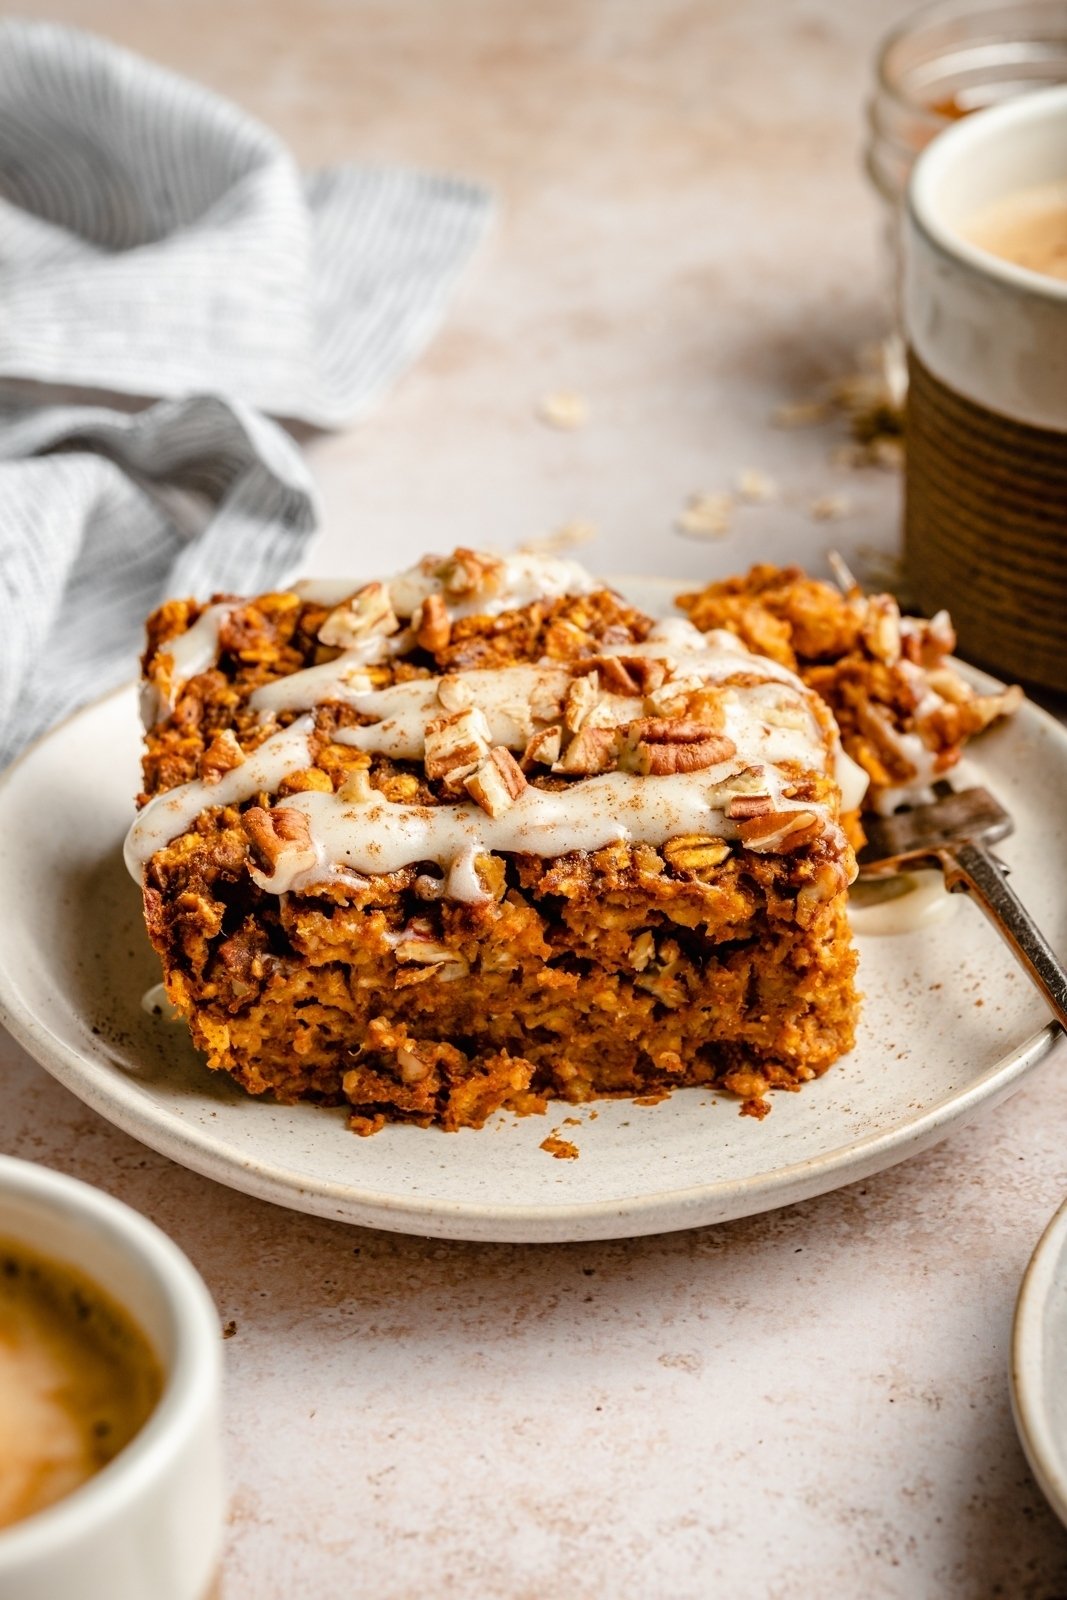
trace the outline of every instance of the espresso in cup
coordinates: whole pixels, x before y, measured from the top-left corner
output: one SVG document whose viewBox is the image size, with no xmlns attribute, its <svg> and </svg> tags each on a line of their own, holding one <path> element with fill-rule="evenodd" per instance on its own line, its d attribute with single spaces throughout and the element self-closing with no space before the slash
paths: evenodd
<svg viewBox="0 0 1067 1600">
<path fill-rule="evenodd" d="M 162 1371 L 148 1340 L 130 1316 L 89 1279 L 18 1244 L 0 1239 L 0 1530 L 60 1501 L 102 1469 L 135 1437 L 156 1406 L 163 1387 Z"/>
<path fill-rule="evenodd" d="M 1067 186 L 1067 181 L 1031 186 L 1007 195 L 982 209 L 961 225 L 961 235 L 978 247 L 1003 260 L 1036 273 L 1067 281 Z"/>
</svg>

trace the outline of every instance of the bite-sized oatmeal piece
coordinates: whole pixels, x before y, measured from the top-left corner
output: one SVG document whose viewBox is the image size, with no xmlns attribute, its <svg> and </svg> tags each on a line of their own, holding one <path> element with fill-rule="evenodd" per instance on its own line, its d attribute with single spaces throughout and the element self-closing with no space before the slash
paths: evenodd
<svg viewBox="0 0 1067 1600">
<path fill-rule="evenodd" d="M 866 808 L 887 813 L 902 803 L 919 803 L 932 798 L 932 786 L 958 762 L 967 739 L 1014 710 L 1023 698 L 1018 685 L 984 695 L 973 688 L 950 661 L 956 638 L 948 612 L 940 611 L 931 619 L 902 615 L 892 594 L 867 595 L 850 583 L 843 591 L 806 575 L 800 568 L 756 565 L 745 575 L 710 584 L 701 591 L 680 596 L 678 603 L 699 630 L 727 629 L 750 647 L 793 669 L 831 707 L 847 754 L 862 767 L 869 779 Z"/>
<path fill-rule="evenodd" d="M 656 622 L 569 561 L 458 550 L 380 583 L 309 582 L 283 594 L 167 604 L 150 619 L 144 667 L 147 727 L 142 808 L 127 841 L 127 862 L 143 885 L 148 930 L 163 963 L 167 992 L 212 1067 L 229 1072 L 252 1093 L 348 1104 L 355 1129 L 370 1133 L 388 1120 L 476 1127 L 502 1105 L 520 1111 L 607 1094 L 653 1095 L 687 1083 L 725 1088 L 760 1116 L 768 1088 L 801 1086 L 851 1047 L 857 1002 L 845 896 L 856 865 L 841 823 L 843 782 L 860 796 L 827 706 L 785 663 L 756 655 L 727 631 L 705 636 L 683 619 Z"/>
</svg>

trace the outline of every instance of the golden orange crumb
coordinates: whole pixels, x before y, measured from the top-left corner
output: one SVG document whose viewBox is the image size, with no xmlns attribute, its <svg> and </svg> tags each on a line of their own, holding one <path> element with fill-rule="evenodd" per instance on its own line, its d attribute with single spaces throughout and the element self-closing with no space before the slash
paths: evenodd
<svg viewBox="0 0 1067 1600">
<path fill-rule="evenodd" d="M 580 1154 L 578 1147 L 568 1140 L 560 1138 L 553 1134 L 541 1142 L 540 1148 L 550 1154 L 556 1159 L 565 1160 L 571 1160 L 578 1159 Z"/>
</svg>

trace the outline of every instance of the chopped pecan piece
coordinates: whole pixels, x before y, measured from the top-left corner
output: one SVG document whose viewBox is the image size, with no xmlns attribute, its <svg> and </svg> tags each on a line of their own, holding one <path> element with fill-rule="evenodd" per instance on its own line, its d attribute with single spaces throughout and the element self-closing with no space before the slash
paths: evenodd
<svg viewBox="0 0 1067 1600">
<path fill-rule="evenodd" d="M 670 663 L 659 657 L 621 655 L 610 659 L 616 660 L 632 680 L 638 693 L 647 695 L 659 689 L 667 677 Z"/>
<path fill-rule="evenodd" d="M 426 725 L 424 767 L 428 778 L 444 780 L 451 787 L 458 787 L 466 776 L 476 768 L 489 752 L 491 741 L 489 726 L 482 712 L 476 707 L 472 706 L 442 718 L 432 720 Z"/>
<path fill-rule="evenodd" d="M 1023 689 L 1018 685 L 1011 685 L 993 695 L 976 695 L 970 709 L 977 723 L 976 731 L 982 731 L 999 717 L 1012 714 L 1024 700 Z"/>
<path fill-rule="evenodd" d="M 684 774 L 706 769 L 728 760 L 735 752 L 736 748 L 731 740 L 722 735 L 713 735 L 699 743 L 639 743 L 637 750 L 639 765 L 638 770 L 654 775 Z"/>
<path fill-rule="evenodd" d="M 957 706 L 966 704 L 973 700 L 975 691 L 950 667 L 946 665 L 929 671 L 926 676 L 926 683 L 941 698 Z"/>
<path fill-rule="evenodd" d="M 495 746 L 486 758 L 464 781 L 467 791 L 489 816 L 495 818 L 506 812 L 527 786 L 526 778 L 511 753 L 504 746 Z"/>
<path fill-rule="evenodd" d="M 747 848 L 758 853 L 784 854 L 812 842 L 821 832 L 820 818 L 814 813 L 803 809 L 784 811 L 771 811 L 764 815 L 750 818 L 740 822 L 739 836 Z"/>
<path fill-rule="evenodd" d="M 945 610 L 940 610 L 931 619 L 909 616 L 901 619 L 902 653 L 910 661 L 918 665 L 933 667 L 941 664 L 945 656 L 951 655 L 956 645 L 956 636 L 949 613 Z"/>
<path fill-rule="evenodd" d="M 434 1064 L 432 1058 L 424 1059 L 411 1048 L 402 1047 L 397 1050 L 396 1059 L 401 1080 L 406 1084 L 414 1084 L 422 1081 L 431 1074 Z"/>
<path fill-rule="evenodd" d="M 400 625 L 392 606 L 387 586 L 379 582 L 371 582 L 330 613 L 319 630 L 318 638 L 325 645 L 343 649 L 350 648 L 372 635 L 388 635 L 396 632 Z"/>
<path fill-rule="evenodd" d="M 487 597 L 497 592 L 501 586 L 505 569 L 503 563 L 498 558 L 466 548 L 459 548 L 438 570 L 437 574 L 447 594 L 458 597 L 482 594 Z"/>
<path fill-rule="evenodd" d="M 661 685 L 649 690 L 646 696 L 648 710 L 657 715 L 669 715 L 684 705 L 688 696 L 705 688 L 704 680 L 695 676 L 669 678 Z"/>
<path fill-rule="evenodd" d="M 595 670 L 573 680 L 567 691 L 564 703 L 564 722 L 570 732 L 577 733 L 599 702 L 600 697 L 598 676 Z"/>
<path fill-rule="evenodd" d="M 791 698 L 783 695 L 778 701 L 763 708 L 761 714 L 764 720 L 772 726 L 788 728 L 804 731 L 810 731 L 812 724 L 812 714 L 806 706 L 802 704 L 795 695 Z"/>
<path fill-rule="evenodd" d="M 669 719 L 645 718 L 629 724 L 625 730 L 619 763 L 624 769 L 646 775 L 665 775 L 695 772 L 728 761 L 736 752 L 736 746 L 728 736 L 710 731 L 704 724 Z"/>
<path fill-rule="evenodd" d="M 553 766 L 553 770 L 572 775 L 591 775 L 611 770 L 615 767 L 618 744 L 616 732 L 610 728 L 582 727 L 571 741 L 561 760 Z"/>
<path fill-rule="evenodd" d="M 865 614 L 861 629 L 861 638 L 868 652 L 878 660 L 890 664 L 900 659 L 902 645 L 901 620 L 899 608 L 895 599 L 887 594 L 871 595 L 867 600 Z"/>
<path fill-rule="evenodd" d="M 614 656 L 597 656 L 578 661 L 575 665 L 577 670 L 586 674 L 596 673 L 606 691 L 630 695 L 637 693 L 638 684 L 621 658 Z"/>
<path fill-rule="evenodd" d="M 411 620 L 411 624 L 416 642 L 421 648 L 435 654 L 447 648 L 451 635 L 451 619 L 440 594 L 429 594 L 417 609 Z"/>
<path fill-rule="evenodd" d="M 278 807 L 269 810 L 256 806 L 246 811 L 241 818 L 242 826 L 256 858 L 267 870 L 254 866 L 250 870 L 253 880 L 262 888 L 271 892 L 284 892 L 294 878 L 315 866 L 318 859 L 317 851 L 311 837 L 308 817 L 296 808 Z"/>
<path fill-rule="evenodd" d="M 529 700 L 530 713 L 535 720 L 550 723 L 560 716 L 562 704 L 562 691 L 559 685 L 560 669 L 552 669 L 552 673 L 536 681 Z"/>
<path fill-rule="evenodd" d="M 562 726 L 557 723 L 535 732 L 527 743 L 522 758 L 522 766 L 527 767 L 539 763 L 550 767 L 559 760 L 562 743 Z"/>
<path fill-rule="evenodd" d="M 708 726 L 700 722 L 681 719 L 657 718 L 643 718 L 629 724 L 626 730 L 627 735 L 653 742 L 698 744 L 709 736 Z M 726 740 L 732 746 L 728 754 L 736 753 L 732 741 Z"/>
<path fill-rule="evenodd" d="M 764 815 L 773 810 L 773 802 L 770 795 L 766 793 L 735 794 L 730 800 L 727 807 L 727 814 L 731 819 L 742 820 Z"/>
<path fill-rule="evenodd" d="M 795 913 L 798 924 L 804 927 L 810 926 L 820 908 L 849 886 L 849 873 L 843 861 L 828 859 L 819 863 L 811 880 L 802 886 L 797 896 Z"/>
<path fill-rule="evenodd" d="M 245 757 L 240 745 L 231 729 L 227 728 L 218 732 L 200 757 L 198 764 L 198 775 L 203 782 L 209 785 L 217 784 L 225 773 L 241 765 L 245 761 Z"/>
<path fill-rule="evenodd" d="M 598 655 L 585 658 L 575 663 L 575 671 L 586 674 L 597 673 L 602 688 L 609 692 L 640 697 L 658 688 L 666 679 L 668 663 L 660 659 L 635 655 L 619 654 L 615 655 Z"/>
</svg>

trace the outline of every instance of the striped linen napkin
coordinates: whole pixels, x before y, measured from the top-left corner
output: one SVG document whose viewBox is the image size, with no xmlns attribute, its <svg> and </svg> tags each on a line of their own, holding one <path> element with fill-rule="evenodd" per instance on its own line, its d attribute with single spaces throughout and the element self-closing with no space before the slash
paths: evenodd
<svg viewBox="0 0 1067 1600">
<path fill-rule="evenodd" d="M 349 167 L 302 175 L 282 143 L 242 111 L 195 85 L 90 35 L 58 25 L 12 21 L 0 24 L 0 766 L 54 719 L 131 673 L 145 613 L 168 594 L 263 588 L 295 568 L 319 516 L 312 479 L 293 439 L 272 417 L 328 429 L 356 420 L 425 344 L 440 321 L 453 283 L 487 227 L 492 205 L 485 190 L 455 178 L 413 171 Z"/>
</svg>

